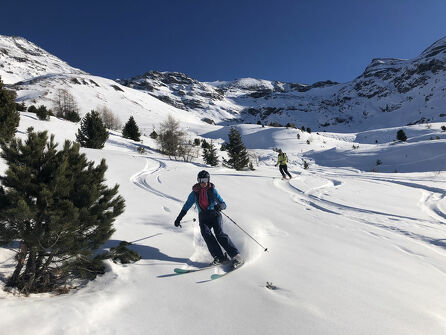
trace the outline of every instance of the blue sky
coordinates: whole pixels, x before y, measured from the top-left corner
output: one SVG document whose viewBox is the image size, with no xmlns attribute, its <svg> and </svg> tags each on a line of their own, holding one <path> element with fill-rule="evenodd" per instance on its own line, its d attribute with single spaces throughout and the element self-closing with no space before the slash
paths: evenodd
<svg viewBox="0 0 446 335">
<path fill-rule="evenodd" d="M 378 0 L 370 1 L 354 0 L 262 1 L 240 0 L 204 1 L 198 0 L 128 1 L 78 0 L 22 1 L 1 0 L 0 34 L 22 36 L 74 66 L 93 74 L 113 79 L 126 78 L 152 70 L 182 72 L 201 81 L 227 80 L 248 77 L 304 83 L 328 80 L 347 82 L 360 75 L 374 57 L 414 58 L 437 40 L 446 36 L 446 0 Z"/>
</svg>

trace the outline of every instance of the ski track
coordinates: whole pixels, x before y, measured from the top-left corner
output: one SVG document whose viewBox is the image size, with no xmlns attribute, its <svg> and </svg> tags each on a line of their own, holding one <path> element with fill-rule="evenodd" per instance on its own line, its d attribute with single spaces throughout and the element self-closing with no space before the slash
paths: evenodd
<svg viewBox="0 0 446 335">
<path fill-rule="evenodd" d="M 137 173 L 130 178 L 130 181 L 137 186 L 157 196 L 171 200 L 177 202 L 182 203 L 182 201 L 172 196 L 158 190 L 151 186 L 148 179 L 160 170 L 166 168 L 166 164 L 159 160 L 152 158 L 147 157 L 145 166 L 143 170 Z M 156 179 L 159 184 L 162 182 L 159 175 Z M 168 211 L 168 207 L 164 206 L 163 207 L 166 212 Z M 153 165 L 149 165 L 152 160 L 154 163 Z"/>
<path fill-rule="evenodd" d="M 408 230 L 412 227 L 416 228 L 417 226 L 434 230 L 438 233 L 444 230 L 441 226 L 445 223 L 446 215 L 441 206 L 445 200 L 445 193 L 443 189 L 431 187 L 415 183 L 404 182 L 385 178 L 376 180 L 372 180 L 368 177 L 364 178 L 360 177 L 362 179 L 379 184 L 394 183 L 411 188 L 417 188 L 423 192 L 418 204 L 422 211 L 432 218 L 432 220 L 424 220 L 417 218 L 350 206 L 342 204 L 322 198 L 321 194 L 328 195 L 327 191 L 344 184 L 344 182 L 334 179 L 329 179 L 321 185 L 310 188 L 305 191 L 293 184 L 293 179 L 284 182 L 276 177 L 272 183 L 278 188 L 288 193 L 295 202 L 309 209 L 313 208 L 330 214 L 341 215 L 349 219 L 359 223 L 368 225 L 407 237 L 444 256 L 445 254 L 439 251 L 446 248 L 446 240 L 437 239 Z M 424 255 L 408 250 L 407 248 L 403 250 L 397 246 L 402 252 L 422 257 Z M 388 237 L 384 236 L 364 230 L 364 232 L 368 233 L 376 237 L 388 239 Z M 395 226 L 395 222 L 407 225 L 407 229 Z M 314 174 L 304 175 L 301 181 L 305 182 L 305 178 L 309 178 L 314 177 Z M 378 220 L 363 219 L 364 215 L 371 217 L 376 216 Z M 325 173 L 321 171 L 316 178 L 320 181 L 326 179 L 318 176 Z M 354 174 L 349 177 L 359 177 Z"/>
</svg>

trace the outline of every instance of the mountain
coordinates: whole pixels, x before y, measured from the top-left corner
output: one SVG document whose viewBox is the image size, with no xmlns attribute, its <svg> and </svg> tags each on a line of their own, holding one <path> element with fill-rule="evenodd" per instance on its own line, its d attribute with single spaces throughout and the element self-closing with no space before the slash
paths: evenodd
<svg viewBox="0 0 446 335">
<path fill-rule="evenodd" d="M 60 90 L 66 90 L 73 96 L 81 115 L 104 106 L 113 112 L 122 123 L 126 122 L 130 116 L 134 117 L 143 132 L 152 132 L 153 128 L 158 126 L 159 122 L 167 118 L 167 114 L 173 114 L 176 118 L 190 126 L 203 127 L 199 116 L 187 112 L 173 107 L 141 91 L 125 87 L 112 80 L 92 75 L 72 67 L 63 61 L 23 38 L 0 35 L 0 77 L 9 89 L 14 90 L 17 94 L 17 102 L 24 102 L 26 106 L 35 105 L 44 105 L 51 109 L 55 106 Z"/>
<path fill-rule="evenodd" d="M 262 122 L 268 124 L 276 122 L 281 124 L 294 123 L 299 127 L 303 126 L 321 130 L 338 130 L 342 129 L 365 130 L 380 126 L 397 126 L 434 121 L 446 116 L 443 106 L 446 96 L 446 38 L 442 38 L 412 60 L 386 58 L 373 60 L 361 75 L 346 84 L 329 81 L 318 82 L 311 85 L 246 78 L 233 81 L 204 83 L 177 72 L 164 72 L 150 71 L 143 75 L 128 79 L 118 80 L 121 84 L 143 91 L 173 106 L 191 111 L 199 111 L 216 122 L 231 123 L 237 122 L 250 123 Z"/>
<path fill-rule="evenodd" d="M 415 58 L 410 60 L 387 58 L 373 59 L 361 75 L 347 83 L 338 83 L 328 80 L 312 84 L 292 83 L 245 78 L 229 81 L 201 82 L 182 73 L 150 71 L 142 75 L 127 79 L 112 80 L 94 76 L 74 68 L 25 39 L 0 35 L 0 75 L 5 83 L 18 92 L 18 101 L 23 101 L 27 104 L 42 104 L 52 107 L 58 89 L 65 89 L 72 93 L 82 106 L 81 115 L 103 104 L 119 113 L 123 113 L 122 120 L 132 114 L 150 113 L 156 110 L 167 110 L 176 115 L 181 115 L 197 124 L 205 122 L 225 125 L 260 122 L 267 125 L 284 125 L 289 124 L 318 131 L 338 131 L 353 132 L 446 120 L 446 113 L 443 106 L 446 99 L 446 38 L 437 41 Z M 154 127 L 156 122 L 151 122 L 146 128 Z"/>
<path fill-rule="evenodd" d="M 33 43 L 21 37 L 8 36 L 0 35 L 0 76 L 5 84 L 12 84 L 20 81 L 27 80 L 37 77 L 52 74 L 66 74 L 70 73 L 77 74 L 87 74 L 85 72 L 70 66 L 65 62 L 53 55 L 47 52 Z"/>
</svg>

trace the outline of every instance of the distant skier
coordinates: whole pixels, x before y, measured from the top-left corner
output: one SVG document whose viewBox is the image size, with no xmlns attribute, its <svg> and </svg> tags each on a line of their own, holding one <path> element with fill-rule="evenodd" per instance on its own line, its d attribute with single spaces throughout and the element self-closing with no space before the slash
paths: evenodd
<svg viewBox="0 0 446 335">
<path fill-rule="evenodd" d="M 220 211 L 226 209 L 226 205 L 222 198 L 217 191 L 214 184 L 210 183 L 210 175 L 207 171 L 203 170 L 198 173 L 197 180 L 199 182 L 192 187 L 192 191 L 189 195 L 187 200 L 174 223 L 176 227 L 180 226 L 180 222 L 195 202 L 199 213 L 199 224 L 202 235 L 210 253 L 214 259 L 209 265 L 217 265 L 229 260 L 226 254 L 223 254 L 221 247 L 223 247 L 232 260 L 232 264 L 235 268 L 244 262 L 235 246 L 227 234 L 222 231 L 222 216 Z M 211 229 L 215 230 L 213 235 Z"/>
<path fill-rule="evenodd" d="M 279 151 L 277 163 L 276 162 L 275 166 L 279 165 L 279 170 L 282 176 L 282 179 L 286 179 L 286 176 L 287 174 L 290 180 L 292 177 L 288 171 L 287 168 L 288 159 L 286 153 L 282 152 L 281 148 L 280 150 L 279 148 L 278 153 Z"/>
</svg>

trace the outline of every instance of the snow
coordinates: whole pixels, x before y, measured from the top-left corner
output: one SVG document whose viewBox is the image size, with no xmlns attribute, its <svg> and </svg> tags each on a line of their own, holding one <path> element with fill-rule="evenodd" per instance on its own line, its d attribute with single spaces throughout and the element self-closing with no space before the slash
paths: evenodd
<svg viewBox="0 0 446 335">
<path fill-rule="evenodd" d="M 298 130 L 245 125 L 238 126 L 248 147 L 260 158 L 255 171 L 237 171 L 221 167 L 209 168 L 198 159 L 191 163 L 171 160 L 149 149 L 142 155 L 136 152 L 137 143 L 122 138 L 118 132 L 112 133 L 103 150 L 83 149 L 89 159 L 98 162 L 104 157 L 108 163 L 107 183 L 120 185 L 119 193 L 126 199 L 126 210 L 115 222 L 116 232 L 103 248 L 115 247 L 122 239 L 133 243 L 133 247 L 143 258 L 131 266 L 108 263 L 108 272 L 87 285 L 64 295 L 41 294 L 24 297 L 0 291 L 0 328 L 2 333 L 35 334 L 357 334 L 446 334 L 446 260 L 445 133 L 439 128 L 445 123 L 433 123 L 430 128 L 418 125 L 403 128 L 409 138 L 407 143 L 393 142 L 398 128 L 377 129 L 372 132 L 347 133 L 305 133 Z M 210 172 L 212 181 L 229 207 L 224 212 L 269 250 L 266 252 L 228 220 L 224 218 L 224 227 L 246 259 L 246 264 L 230 275 L 212 282 L 209 277 L 219 269 L 175 276 L 172 269 L 189 265 L 203 265 L 212 260 L 199 233 L 196 209 L 191 209 L 183 220 L 182 228 L 175 228 L 173 223 L 196 179 L 197 172 L 205 168 Z M 54 118 L 47 122 L 37 120 L 34 114 L 22 113 L 18 136 L 24 138 L 28 126 L 54 133 L 59 144 L 65 139 L 74 140 L 78 125 Z M 202 124 L 189 114 L 174 114 L 181 119 L 183 127 L 196 134 L 222 142 L 227 139 L 228 127 Z M 275 165 L 277 155 L 273 147 L 282 147 L 290 159 L 289 170 L 295 178 L 282 181 Z M 6 278 L 12 270 L 14 252 L 9 248 L 0 248 L 0 278 Z M 160 101 L 158 114 L 135 114 L 147 127 L 158 124 L 169 111 Z M 156 144 L 149 138 L 143 137 L 143 144 L 153 148 Z M 301 169 L 303 159 L 311 163 L 308 170 Z M 140 99 L 150 99 L 149 95 L 133 93 Z M 276 290 L 266 289 L 266 282 L 272 282 Z M 103 90 L 107 101 L 114 92 Z M 0 173 L 6 171 L 5 163 L 0 161 Z M 384 163 L 375 167 L 376 158 Z M 359 149 L 352 149 L 353 144 L 359 145 Z M 374 165 L 377 172 L 369 172 Z"/>
</svg>

